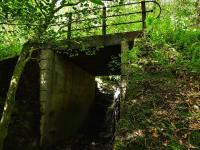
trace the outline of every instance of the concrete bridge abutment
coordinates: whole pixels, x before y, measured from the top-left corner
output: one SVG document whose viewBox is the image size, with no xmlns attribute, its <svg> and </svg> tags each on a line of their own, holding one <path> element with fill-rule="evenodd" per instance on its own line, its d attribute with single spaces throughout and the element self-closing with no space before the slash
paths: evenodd
<svg viewBox="0 0 200 150">
<path fill-rule="evenodd" d="M 93 76 L 72 63 L 65 59 L 60 55 L 56 54 L 53 50 L 42 50 L 40 57 L 40 100 L 41 108 L 40 110 L 42 115 L 41 120 L 40 128 L 41 136 L 40 143 L 42 147 L 52 146 L 53 144 L 62 143 L 75 134 L 80 128 L 84 123 L 86 117 L 93 103 L 95 94 L 95 81 Z"/>
</svg>

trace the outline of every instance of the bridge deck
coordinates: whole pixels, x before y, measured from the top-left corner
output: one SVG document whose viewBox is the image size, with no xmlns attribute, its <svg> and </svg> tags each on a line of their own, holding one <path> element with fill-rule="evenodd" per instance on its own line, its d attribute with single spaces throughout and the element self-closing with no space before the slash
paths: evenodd
<svg viewBox="0 0 200 150">
<path fill-rule="evenodd" d="M 120 45 L 122 40 L 132 41 L 137 37 L 142 34 L 142 31 L 133 31 L 131 32 L 118 33 L 112 34 L 102 35 L 98 35 L 86 37 L 78 38 L 73 39 L 72 41 L 76 41 L 75 42 L 71 42 L 71 44 L 70 48 L 73 49 L 79 49 L 84 44 L 88 46 L 88 47 L 92 47 L 107 46 Z M 69 45 L 69 41 L 65 40 L 64 39 L 63 43 L 68 43 Z M 76 42 L 81 42 L 80 41 L 82 42 L 79 44 Z"/>
<path fill-rule="evenodd" d="M 71 51 L 67 51 L 63 50 L 58 52 L 64 52 L 60 54 L 69 59 L 76 64 L 88 72 L 92 74 L 97 76 L 106 75 L 119 75 L 120 73 L 120 66 L 121 58 L 120 60 L 121 47 L 121 43 L 124 39 L 125 40 L 129 42 L 133 42 L 135 38 L 141 35 L 143 33 L 140 31 L 133 31 L 135 32 L 116 33 L 116 34 L 101 36 L 103 35 L 94 36 L 83 38 L 76 39 L 74 40 L 75 42 L 70 42 L 70 47 Z M 86 45 L 88 47 L 89 51 L 87 51 L 87 55 L 84 49 L 82 52 L 82 45 Z M 116 63 L 117 62 L 120 64 L 116 65 L 110 66 L 112 59 L 113 57 Z M 69 44 L 69 42 L 67 41 L 62 41 L 65 43 Z M 94 53 L 95 51 L 95 54 L 88 54 L 88 52 Z M 69 57 L 69 55 L 74 55 L 73 57 Z"/>
</svg>

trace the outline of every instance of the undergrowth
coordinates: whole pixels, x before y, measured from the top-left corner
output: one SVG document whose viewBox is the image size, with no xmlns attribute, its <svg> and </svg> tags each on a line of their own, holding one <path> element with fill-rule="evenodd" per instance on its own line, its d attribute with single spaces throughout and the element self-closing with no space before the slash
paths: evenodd
<svg viewBox="0 0 200 150">
<path fill-rule="evenodd" d="M 189 32 L 182 30 L 169 34 L 170 38 L 165 38 L 165 42 L 154 42 L 151 33 L 144 38 L 137 41 L 133 49 L 122 55 L 123 59 L 128 65 L 129 70 L 127 71 L 128 83 L 126 97 L 122 104 L 122 117 L 118 126 L 114 148 L 116 150 L 147 150 L 145 149 L 173 150 L 200 149 L 200 101 L 200 47 L 199 32 Z"/>
</svg>

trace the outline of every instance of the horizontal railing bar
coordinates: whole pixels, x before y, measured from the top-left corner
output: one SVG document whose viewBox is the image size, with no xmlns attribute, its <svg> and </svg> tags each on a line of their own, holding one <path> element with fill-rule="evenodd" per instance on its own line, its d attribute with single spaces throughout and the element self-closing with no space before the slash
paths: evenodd
<svg viewBox="0 0 200 150">
<path fill-rule="evenodd" d="M 109 6 L 105 8 L 111 8 L 125 6 L 139 4 L 141 4 L 141 2 L 131 2 L 133 3 L 128 3 L 119 5 Z"/>
<path fill-rule="evenodd" d="M 131 2 L 133 3 L 119 4 L 121 5 L 108 6 L 105 8 L 110 8 L 119 7 L 126 6 L 130 5 L 141 4 L 141 2 Z M 102 7 L 100 8 L 91 9 L 85 10 L 80 10 L 77 12 L 91 11 L 100 10 L 104 8 Z M 154 3 L 159 4 L 155 1 L 145 1 L 145 3 Z M 69 13 L 76 14 L 75 12 L 72 12 L 68 13 L 64 13 L 67 14 L 71 14 Z"/>
<path fill-rule="evenodd" d="M 72 32 L 75 31 L 86 30 L 86 29 L 99 28 L 103 26 L 90 26 L 92 27 L 81 28 L 77 29 L 73 29 L 71 30 Z"/>
<path fill-rule="evenodd" d="M 119 14 L 119 11 L 118 14 L 117 14 L 105 16 L 99 15 L 99 17 L 97 17 L 99 13 L 95 13 L 97 14 L 94 18 L 88 18 L 84 19 L 84 18 L 77 20 L 74 18 L 68 19 L 70 25 L 74 25 L 75 23 L 79 24 L 77 23 L 87 23 L 87 21 L 95 21 L 98 23 L 99 20 L 99 26 L 98 24 L 89 26 L 89 25 L 86 24 L 86 27 L 80 27 L 76 29 L 71 29 L 71 28 L 67 30 L 61 30 L 64 31 L 71 32 L 83 30 L 99 28 L 103 28 L 115 26 L 130 24 L 145 22 L 145 19 L 143 20 L 127 22 L 115 23 L 110 22 L 110 24 L 109 25 L 109 21 L 112 21 L 112 19 L 109 20 L 109 18 L 119 17 L 124 16 L 130 16 L 136 14 L 143 14 L 143 12 L 146 16 L 146 13 L 153 12 L 155 8 L 154 9 L 148 10 L 142 9 L 142 11 L 138 11 L 132 12 L 135 10 L 131 10 L 127 13 Z M 50 26 L 58 26 L 61 28 L 58 30 L 63 29 L 62 25 L 67 23 L 68 14 L 69 15 L 79 15 L 77 14 L 84 11 L 93 12 L 97 10 L 102 10 L 105 8 L 109 9 L 110 8 L 122 7 L 127 6 L 138 4 L 152 3 L 157 4 L 160 10 L 159 15 L 156 17 L 159 17 L 161 12 L 161 7 L 158 2 L 147 0 L 149 1 L 135 2 L 129 3 L 117 5 L 109 6 L 105 7 L 105 6 L 97 8 L 84 10 L 81 10 L 77 12 L 66 13 L 62 16 L 66 15 L 66 19 L 65 21 L 55 22 Z M 1 24 L 12 25 L 29 25 L 28 23 L 26 24 L 17 24 L 7 23 L 7 24 L 3 22 L 1 23 L 0 21 L 0 26 Z M 105 20 L 106 22 L 106 18 L 108 22 L 107 26 L 106 24 L 101 25 L 102 20 Z M 30 26 L 39 26 L 36 24 L 30 24 Z M 103 10 L 106 11 L 106 10 L 107 9 Z M 80 16 L 82 16 L 81 14 Z"/>
<path fill-rule="evenodd" d="M 105 8 L 110 8 L 119 7 L 131 5 L 139 4 L 142 2 L 131 2 L 133 3 L 120 4 L 121 5 L 108 6 Z M 97 8 L 85 10 L 79 10 L 78 12 L 92 11 L 104 9 L 103 8 L 102 6 L 101 8 Z M 69 13 L 76 14 L 75 12 L 72 12 L 68 13 L 64 13 L 67 14 L 71 14 Z M 104 7 L 105 7 L 105 6 L 104 5 Z"/>
<path fill-rule="evenodd" d="M 139 12 L 127 13 L 125 14 L 115 15 L 103 17 L 98 17 L 86 19 L 80 20 L 75 20 L 73 19 L 71 23 L 77 23 L 89 21 L 100 19 L 107 18 L 118 17 L 122 16 L 126 16 L 136 14 L 142 13 L 140 10 Z M 56 26 L 57 25 L 61 25 L 63 23 L 67 23 L 65 21 L 63 22 L 59 22 L 52 24 Z M 146 11 L 148 13 L 153 12 L 153 8 L 152 10 Z"/>
<path fill-rule="evenodd" d="M 110 18 L 114 17 L 125 16 L 129 15 L 142 13 L 142 11 L 137 12 L 129 13 L 121 14 L 117 15 L 107 16 L 104 18 Z M 152 10 L 148 11 L 145 12 L 152 12 Z M 103 18 L 103 17 L 102 16 L 102 18 Z"/>
<path fill-rule="evenodd" d="M 115 26 L 119 25 L 128 24 L 139 23 L 143 21 L 134 21 L 132 22 L 127 22 L 114 24 L 108 25 L 106 26 Z"/>
<path fill-rule="evenodd" d="M 85 19 L 79 20 L 75 20 L 73 19 L 71 23 L 77 23 L 89 21 L 101 19 L 103 19 L 103 17 L 96 17 L 94 18 Z"/>
<path fill-rule="evenodd" d="M 88 21 L 100 19 L 111 18 L 113 17 L 124 16 L 135 14 L 142 13 L 141 11 L 139 12 L 129 13 L 117 15 L 108 16 L 104 17 L 99 17 L 87 19 L 79 20 L 74 20 L 70 23 L 76 23 Z"/>
<path fill-rule="evenodd" d="M 119 25 L 128 24 L 139 23 L 143 21 L 134 21 L 132 22 L 127 22 L 114 24 L 106 25 L 106 27 L 115 26 Z M 74 29 L 70 31 L 73 31 L 71 32 L 75 31 L 86 30 L 87 29 L 98 28 L 102 27 L 102 25 L 100 26 L 93 26 L 85 28 Z"/>
</svg>

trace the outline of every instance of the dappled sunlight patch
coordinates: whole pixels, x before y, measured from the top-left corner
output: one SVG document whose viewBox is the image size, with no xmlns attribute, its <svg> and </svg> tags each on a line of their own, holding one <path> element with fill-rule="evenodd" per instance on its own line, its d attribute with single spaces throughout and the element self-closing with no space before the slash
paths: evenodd
<svg viewBox="0 0 200 150">
<path fill-rule="evenodd" d="M 193 92 L 187 91 L 189 92 L 185 94 L 189 97 L 196 98 L 200 98 L 200 92 Z"/>
<path fill-rule="evenodd" d="M 130 106 L 132 106 L 138 103 L 138 100 L 136 99 L 134 99 L 129 101 L 126 103 Z"/>
<path fill-rule="evenodd" d="M 162 117 L 167 117 L 169 114 L 167 110 L 156 110 L 158 111 L 154 111 L 153 115 L 159 117 L 157 116 Z"/>
<path fill-rule="evenodd" d="M 41 84 L 44 85 L 46 84 L 47 80 L 45 78 L 45 74 L 43 74 L 45 73 L 41 74 Z"/>
<path fill-rule="evenodd" d="M 154 127 L 151 127 L 149 130 L 149 131 L 152 135 L 152 137 L 157 138 L 159 137 L 158 129 Z"/>
<path fill-rule="evenodd" d="M 4 110 L 5 111 L 7 109 L 8 105 L 9 104 L 5 103 Z"/>
<path fill-rule="evenodd" d="M 12 83 L 10 84 L 15 86 L 17 83 L 17 82 L 16 78 L 12 78 L 11 82 Z"/>
<path fill-rule="evenodd" d="M 143 130 L 139 129 L 138 130 L 134 130 L 132 133 L 128 133 L 126 136 L 126 140 L 132 140 L 138 137 L 144 137 L 145 135 Z"/>
<path fill-rule="evenodd" d="M 200 128 L 200 119 L 196 118 L 191 118 L 190 122 L 189 123 L 189 128 L 192 130 L 199 130 Z"/>
</svg>

